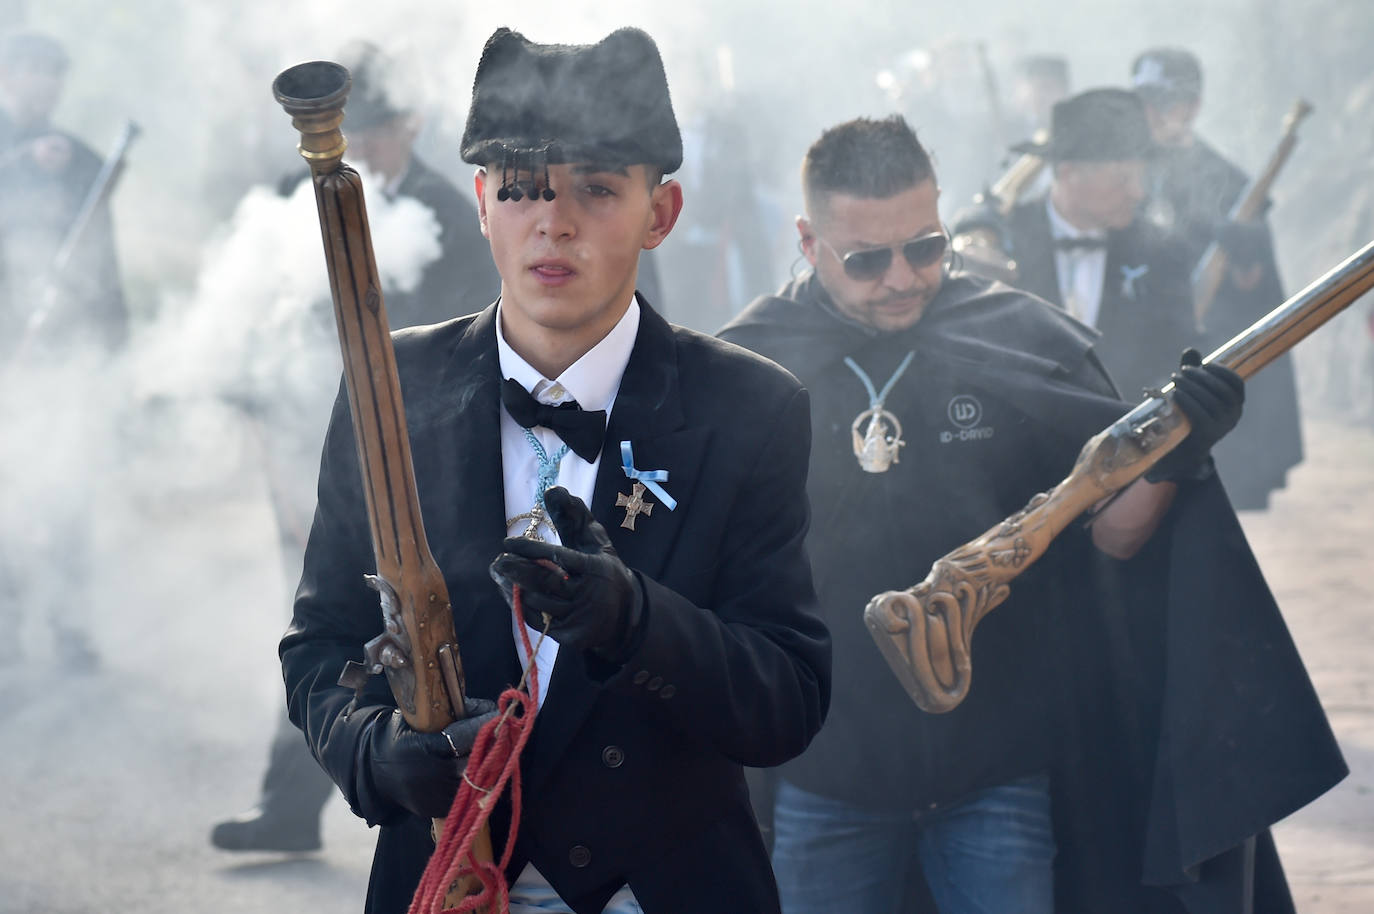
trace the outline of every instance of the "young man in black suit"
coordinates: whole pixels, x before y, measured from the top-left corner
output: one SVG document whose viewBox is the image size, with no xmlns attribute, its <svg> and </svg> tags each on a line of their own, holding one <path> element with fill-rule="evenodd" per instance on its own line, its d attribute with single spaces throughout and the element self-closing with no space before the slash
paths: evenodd
<svg viewBox="0 0 1374 914">
<path fill-rule="evenodd" d="M 418 488 L 432 551 L 447 580 L 469 696 L 491 699 L 518 680 L 528 659 L 518 637 L 521 624 L 550 635 L 534 652 L 540 709 L 521 761 L 525 796 L 511 868 L 512 904 L 576 912 L 777 911 L 776 887 L 748 798 L 742 766 L 773 766 L 801 752 L 821 726 L 829 696 L 829 634 L 806 606 L 814 597 L 803 542 L 809 522 L 805 486 L 810 440 L 808 398 L 796 380 L 772 363 L 724 343 L 666 324 L 635 291 L 637 256 L 666 238 L 683 204 L 680 186 L 660 178 L 681 164 L 681 143 L 659 54 L 647 34 L 626 28 L 591 46 L 537 45 L 503 28 L 490 37 L 479 63 L 462 154 L 475 165 L 481 224 L 503 280 L 500 301 L 480 313 L 395 336 Z M 471 745 L 471 727 L 424 735 L 406 727 L 386 686 L 376 680 L 359 696 L 335 684 L 340 671 L 382 627 L 376 598 L 361 578 L 374 565 L 347 401 L 339 398 L 325 445 L 316 513 L 291 626 L 280 646 L 291 716 L 356 813 L 381 827 L 367 909 L 404 911 L 432 848 L 428 818 L 447 813 Z M 515 583 L 522 587 L 526 619 L 514 623 L 507 596 Z M 511 808 L 500 802 L 493 818 L 493 837 L 504 836 Z M 550 575 L 538 560 L 552 558 L 567 574 Z M 542 409 L 575 400 L 582 411 Z M 579 429 L 555 430 L 571 412 Z"/>
</svg>

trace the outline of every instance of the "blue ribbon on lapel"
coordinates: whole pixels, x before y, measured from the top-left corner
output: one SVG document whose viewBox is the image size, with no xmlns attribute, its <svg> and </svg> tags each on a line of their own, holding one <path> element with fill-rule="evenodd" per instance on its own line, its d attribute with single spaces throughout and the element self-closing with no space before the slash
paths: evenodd
<svg viewBox="0 0 1374 914">
<path fill-rule="evenodd" d="M 660 469 L 648 471 L 637 469 L 634 465 L 631 442 L 627 440 L 620 442 L 623 469 L 627 477 L 640 482 L 650 491 L 671 511 L 675 509 L 677 502 L 658 484 L 667 481 L 669 477 L 668 471 Z"/>
</svg>

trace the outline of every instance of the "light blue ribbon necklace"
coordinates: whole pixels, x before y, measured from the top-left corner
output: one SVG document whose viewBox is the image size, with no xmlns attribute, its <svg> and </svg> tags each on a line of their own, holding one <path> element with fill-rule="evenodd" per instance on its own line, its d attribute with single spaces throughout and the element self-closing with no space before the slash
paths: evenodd
<svg viewBox="0 0 1374 914">
<path fill-rule="evenodd" d="M 507 521 L 507 530 L 522 520 L 528 520 L 528 527 L 519 535 L 531 539 L 543 539 L 539 533 L 539 527 L 544 526 L 552 530 L 547 514 L 543 493 L 556 484 L 562 459 L 569 453 L 569 447 L 565 442 L 551 457 L 530 429 L 526 428 L 522 430 L 535 454 L 538 462 L 535 490 L 535 502 L 531 510 L 517 515 Z"/>
<path fill-rule="evenodd" d="M 868 393 L 870 406 L 856 417 L 851 427 L 852 446 L 861 468 L 870 473 L 885 473 L 892 464 L 899 462 L 899 450 L 903 445 L 901 424 L 895 416 L 884 408 L 885 400 L 914 359 L 913 349 L 905 357 L 880 391 L 876 389 L 870 377 L 851 357 L 846 356 L 843 361 L 858 377 Z"/>
</svg>

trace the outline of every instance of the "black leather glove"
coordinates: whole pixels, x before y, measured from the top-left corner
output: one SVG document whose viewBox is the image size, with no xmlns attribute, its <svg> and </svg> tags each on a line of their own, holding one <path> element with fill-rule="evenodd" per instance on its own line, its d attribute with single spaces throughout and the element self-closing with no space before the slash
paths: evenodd
<svg viewBox="0 0 1374 914">
<path fill-rule="evenodd" d="M 1205 478 L 1211 471 L 1210 451 L 1213 445 L 1233 429 L 1240 419 L 1245 395 L 1244 381 L 1234 371 L 1219 364 L 1202 365 L 1199 351 L 1190 348 L 1183 352 L 1180 369 L 1171 376 L 1175 387 L 1172 396 L 1173 403 L 1189 418 L 1191 432 L 1182 442 L 1147 472 L 1145 478 L 1152 482 L 1197 480 Z"/>
<path fill-rule="evenodd" d="M 1218 245 L 1222 248 L 1233 267 L 1243 268 L 1266 261 L 1270 251 L 1269 231 L 1263 222 L 1237 222 L 1228 220 L 1218 224 L 1215 232 Z"/>
<path fill-rule="evenodd" d="M 465 704 L 466 717 L 435 733 L 418 732 L 409 726 L 399 710 L 379 714 L 371 723 L 360 747 L 359 775 L 368 778 L 375 793 L 417 815 L 439 819 L 447 815 L 461 781 L 466 762 L 481 727 L 497 715 L 496 704 L 488 699 L 466 698 Z"/>
<path fill-rule="evenodd" d="M 513 585 L 520 585 L 525 619 L 529 625 L 542 631 L 545 613 L 550 618 L 549 634 L 561 643 L 592 652 L 611 663 L 621 663 L 629 655 L 643 617 L 643 598 L 639 582 L 615 552 L 605 528 L 596 521 L 585 504 L 560 486 L 545 491 L 544 499 L 549 517 L 562 542 L 562 546 L 523 537 L 506 538 L 502 552 L 493 562 L 489 571 L 510 602 Z"/>
</svg>

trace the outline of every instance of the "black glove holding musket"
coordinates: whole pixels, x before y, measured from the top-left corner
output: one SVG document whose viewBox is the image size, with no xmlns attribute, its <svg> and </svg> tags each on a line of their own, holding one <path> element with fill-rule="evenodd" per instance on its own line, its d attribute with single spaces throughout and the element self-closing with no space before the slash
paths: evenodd
<svg viewBox="0 0 1374 914">
<path fill-rule="evenodd" d="M 380 707 L 359 710 L 352 713 L 375 713 L 359 746 L 355 790 L 360 803 L 369 822 L 385 818 L 385 813 L 373 814 L 389 805 L 399 806 L 419 816 L 442 819 L 447 816 L 463 777 L 465 766 L 481 727 L 497 715 L 496 704 L 488 699 L 466 698 L 465 717 L 434 733 L 419 732 L 407 724 L 400 710 Z"/>
<path fill-rule="evenodd" d="M 1232 266 L 1239 269 L 1270 262 L 1273 258 L 1272 241 L 1268 227 L 1263 222 L 1244 222 L 1228 220 L 1215 225 L 1214 233 L 1217 243 L 1225 253 Z"/>
<path fill-rule="evenodd" d="M 1188 417 L 1191 427 L 1190 435 L 1146 473 L 1145 478 L 1151 482 L 1181 482 L 1205 479 L 1213 473 L 1210 449 L 1235 427 L 1240 419 L 1245 396 L 1245 383 L 1237 373 L 1218 363 L 1203 364 L 1200 352 L 1189 347 L 1182 355 L 1180 369 L 1172 374 L 1174 404 Z"/>
<path fill-rule="evenodd" d="M 500 553 L 490 567 L 491 575 L 511 603 L 514 585 L 520 586 L 524 619 L 531 627 L 544 631 L 547 616 L 548 634 L 560 643 L 591 652 L 610 663 L 621 664 L 633 651 L 643 624 L 643 598 L 641 586 L 634 574 L 618 557 L 603 526 L 595 520 L 585 503 L 562 487 L 552 487 L 543 494 L 546 509 L 562 546 L 524 537 L 507 537 Z"/>
</svg>

